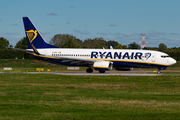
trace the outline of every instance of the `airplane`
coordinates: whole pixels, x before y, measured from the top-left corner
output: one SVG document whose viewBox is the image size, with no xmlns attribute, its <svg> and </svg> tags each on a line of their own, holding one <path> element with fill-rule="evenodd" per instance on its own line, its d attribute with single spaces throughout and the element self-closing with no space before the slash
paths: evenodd
<svg viewBox="0 0 180 120">
<path fill-rule="evenodd" d="M 158 68 L 157 74 L 161 72 L 159 71 L 165 69 L 168 67 L 176 63 L 176 60 L 172 58 L 167 54 L 159 51 L 147 50 L 122 49 L 88 49 L 60 48 L 47 43 L 35 27 L 28 17 L 23 17 L 23 21 L 28 45 L 28 49 L 23 49 L 13 48 L 15 49 L 23 51 L 39 60 L 47 61 L 48 62 L 61 65 L 72 66 L 87 67 L 86 72 L 88 73 L 92 73 L 93 69 L 99 71 L 99 73 L 104 73 L 113 69 L 114 68 L 117 70 L 130 70 L 133 68 Z"/>
</svg>

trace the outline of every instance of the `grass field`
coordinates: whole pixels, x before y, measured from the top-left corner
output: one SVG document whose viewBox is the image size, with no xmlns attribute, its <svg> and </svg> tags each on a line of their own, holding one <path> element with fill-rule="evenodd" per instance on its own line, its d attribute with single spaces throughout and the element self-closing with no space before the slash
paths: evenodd
<svg viewBox="0 0 180 120">
<path fill-rule="evenodd" d="M 23 59 L 0 59 L 0 71 L 4 71 L 3 68 L 4 67 L 12 67 L 13 71 L 12 69 L 13 72 L 16 71 L 14 72 L 18 71 L 23 72 L 30 71 L 28 72 L 36 71 L 33 69 L 38 68 L 44 68 L 46 72 L 47 69 L 49 69 L 54 72 L 57 71 L 57 72 L 67 70 L 67 66 L 64 66 L 53 64 L 39 60 L 35 60 Z M 85 71 L 85 68 L 84 67 L 80 67 L 82 68 L 80 69 Z"/>
<path fill-rule="evenodd" d="M 61 75 L 41 74 L 0 74 L 0 120 L 6 119 L 13 120 L 35 119 L 60 120 L 58 119 L 67 120 L 76 120 L 85 119 L 90 120 L 113 119 L 146 119 L 150 120 L 159 119 L 180 119 L 180 76 L 168 76 L 146 77 L 130 77 L 112 76 L 108 77 L 96 76 L 65 76 Z"/>
</svg>

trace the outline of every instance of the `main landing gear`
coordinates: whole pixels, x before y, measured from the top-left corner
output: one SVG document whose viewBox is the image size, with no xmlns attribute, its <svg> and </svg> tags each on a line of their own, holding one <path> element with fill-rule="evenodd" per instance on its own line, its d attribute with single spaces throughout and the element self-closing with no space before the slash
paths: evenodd
<svg viewBox="0 0 180 120">
<path fill-rule="evenodd" d="M 93 71 L 93 69 L 91 68 L 87 68 L 86 71 L 88 73 L 92 73 Z"/>
<path fill-rule="evenodd" d="M 105 73 L 105 70 L 99 70 L 99 73 Z"/>
<path fill-rule="evenodd" d="M 86 71 L 88 73 L 92 73 L 93 71 L 93 69 L 91 68 L 87 68 Z M 99 70 L 99 73 L 105 73 L 105 70 Z"/>
</svg>

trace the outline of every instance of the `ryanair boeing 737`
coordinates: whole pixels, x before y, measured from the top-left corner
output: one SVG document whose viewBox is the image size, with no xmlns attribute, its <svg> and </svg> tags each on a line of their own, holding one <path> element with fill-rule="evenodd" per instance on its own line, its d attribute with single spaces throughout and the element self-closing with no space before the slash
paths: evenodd
<svg viewBox="0 0 180 120">
<path fill-rule="evenodd" d="M 81 66 L 88 67 L 86 70 L 87 73 L 92 73 L 93 69 L 97 70 L 101 73 L 105 73 L 105 71 L 110 70 L 114 68 L 117 70 L 129 70 L 132 68 L 158 68 L 158 72 L 161 72 L 159 71 L 167 68 L 167 67 L 172 65 L 176 63 L 176 61 L 165 53 L 157 51 L 148 50 L 144 50 L 122 49 L 83 49 L 63 48 L 59 48 L 50 44 L 46 43 L 28 17 L 23 17 L 24 27 L 28 45 L 28 49 L 24 50 L 25 51 L 32 56 L 33 56 L 38 59 L 46 61 L 52 63 L 69 66 Z M 19 49 L 17 50 L 21 50 L 23 49 Z"/>
</svg>

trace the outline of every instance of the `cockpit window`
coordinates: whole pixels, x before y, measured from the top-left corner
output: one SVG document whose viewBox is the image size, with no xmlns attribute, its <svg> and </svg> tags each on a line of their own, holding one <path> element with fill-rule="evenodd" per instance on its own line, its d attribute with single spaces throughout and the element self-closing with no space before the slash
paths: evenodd
<svg viewBox="0 0 180 120">
<path fill-rule="evenodd" d="M 161 55 L 162 58 L 166 58 L 171 56 L 165 55 Z"/>
</svg>

